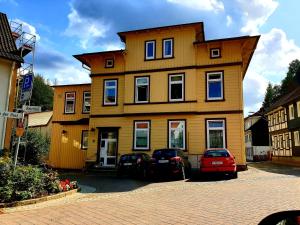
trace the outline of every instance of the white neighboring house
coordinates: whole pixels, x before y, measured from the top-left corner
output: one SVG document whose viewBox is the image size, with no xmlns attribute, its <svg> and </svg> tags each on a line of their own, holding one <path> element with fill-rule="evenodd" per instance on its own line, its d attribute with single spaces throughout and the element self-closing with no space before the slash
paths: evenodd
<svg viewBox="0 0 300 225">
<path fill-rule="evenodd" d="M 50 137 L 51 135 L 52 121 L 53 111 L 48 111 L 50 112 L 46 112 L 34 113 L 28 114 L 28 126 L 29 130 L 35 131 L 39 132 L 45 136 L 46 136 Z"/>
<path fill-rule="evenodd" d="M 269 155 L 271 151 L 271 146 L 269 145 L 269 141 L 268 124 L 267 120 L 258 112 L 244 119 L 245 129 L 245 142 L 246 160 L 249 161 L 261 161 L 268 160 L 270 156 Z"/>
</svg>

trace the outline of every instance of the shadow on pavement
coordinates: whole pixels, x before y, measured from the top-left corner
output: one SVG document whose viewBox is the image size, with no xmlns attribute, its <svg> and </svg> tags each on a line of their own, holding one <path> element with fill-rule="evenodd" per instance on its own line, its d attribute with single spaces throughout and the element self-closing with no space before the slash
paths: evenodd
<svg viewBox="0 0 300 225">
<path fill-rule="evenodd" d="M 300 178 L 300 167 L 296 167 L 287 165 L 284 165 L 273 163 L 269 161 L 266 161 L 262 162 L 248 163 L 248 166 L 251 167 L 267 172 L 280 174 L 287 175 L 299 176 Z"/>
<path fill-rule="evenodd" d="M 229 177 L 231 176 L 220 174 L 215 174 L 203 175 L 199 174 L 195 174 L 189 179 L 185 181 L 188 182 L 209 182 L 224 181 L 232 179 Z"/>
</svg>

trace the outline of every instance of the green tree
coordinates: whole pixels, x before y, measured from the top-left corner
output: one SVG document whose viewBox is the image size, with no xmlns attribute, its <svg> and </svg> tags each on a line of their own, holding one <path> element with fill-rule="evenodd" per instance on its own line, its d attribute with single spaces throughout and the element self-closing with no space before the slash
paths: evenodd
<svg viewBox="0 0 300 225">
<path fill-rule="evenodd" d="M 263 103 L 263 105 L 262 105 L 264 109 L 266 109 L 271 105 L 274 98 L 274 91 L 273 87 L 271 83 L 269 83 L 267 87 Z"/>
<path fill-rule="evenodd" d="M 300 67 L 300 62 L 297 58 L 296 60 L 293 60 L 289 65 L 288 71 L 286 77 L 282 80 L 281 85 L 281 90 L 280 92 L 281 96 L 287 94 L 291 89 L 295 87 L 296 75 L 296 74 Z"/>
<path fill-rule="evenodd" d="M 31 99 L 31 105 L 41 106 L 42 107 L 42 111 L 46 111 L 54 109 L 53 108 L 53 96 L 54 92 L 52 87 L 50 87 L 47 81 L 47 80 L 44 79 L 42 75 L 38 74 L 34 77 L 32 96 Z"/>
</svg>

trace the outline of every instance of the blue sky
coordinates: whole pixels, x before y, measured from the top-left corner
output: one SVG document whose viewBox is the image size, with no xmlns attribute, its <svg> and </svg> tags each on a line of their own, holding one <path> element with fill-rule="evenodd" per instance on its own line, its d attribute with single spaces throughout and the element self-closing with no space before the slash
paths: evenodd
<svg viewBox="0 0 300 225">
<path fill-rule="evenodd" d="M 6 13 L 10 19 L 22 22 L 25 29 L 37 35 L 37 44 L 35 62 L 35 72 L 40 73 L 53 82 L 55 78 L 59 84 L 90 82 L 88 72 L 81 68 L 80 63 L 73 59 L 72 55 L 81 53 L 122 48 L 123 46 L 115 32 L 134 29 L 200 21 L 204 21 L 206 38 L 210 39 L 237 36 L 262 34 L 261 38 L 245 79 L 244 88 L 245 116 L 250 111 L 254 111 L 259 108 L 268 82 L 279 83 L 285 75 L 290 61 L 296 58 L 300 59 L 300 30 L 297 26 L 300 22 L 300 16 L 298 12 L 300 7 L 300 2 L 296 0 L 176 0 L 75 0 L 68 1 L 54 0 L 43 1 L 32 0 L 0 0 L 0 11 Z"/>
</svg>

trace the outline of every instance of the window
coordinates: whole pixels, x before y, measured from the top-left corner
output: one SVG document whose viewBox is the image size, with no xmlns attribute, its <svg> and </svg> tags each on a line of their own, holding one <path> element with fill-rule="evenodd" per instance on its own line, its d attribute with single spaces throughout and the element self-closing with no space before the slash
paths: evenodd
<svg viewBox="0 0 300 225">
<path fill-rule="evenodd" d="M 281 114 L 282 123 L 283 122 L 285 122 L 284 111 L 282 109 Z"/>
<path fill-rule="evenodd" d="M 157 42 L 153 41 L 146 41 L 145 44 L 145 59 L 148 60 L 155 59 L 155 43 Z"/>
<path fill-rule="evenodd" d="M 68 114 L 75 113 L 75 96 L 76 96 L 75 92 L 66 92 L 65 95 L 65 113 Z"/>
<path fill-rule="evenodd" d="M 106 59 L 105 62 L 105 68 L 113 68 L 114 66 L 114 59 Z"/>
<path fill-rule="evenodd" d="M 223 100 L 223 73 L 221 72 L 210 72 L 212 73 L 207 73 L 207 100 Z"/>
<path fill-rule="evenodd" d="M 297 114 L 299 118 L 300 116 L 300 101 L 298 102 L 297 103 Z"/>
<path fill-rule="evenodd" d="M 144 103 L 149 102 L 149 77 L 136 77 L 135 80 L 135 102 L 138 103 Z"/>
<path fill-rule="evenodd" d="M 116 105 L 117 103 L 117 80 L 104 80 L 104 105 Z"/>
<path fill-rule="evenodd" d="M 183 101 L 184 99 L 184 74 L 179 74 L 174 75 L 169 75 L 169 101 Z"/>
<path fill-rule="evenodd" d="M 168 126 L 169 134 L 169 138 L 168 142 L 169 148 L 173 148 L 186 149 L 185 130 L 185 121 L 183 120 L 178 120 L 174 121 L 169 121 Z"/>
<path fill-rule="evenodd" d="M 134 126 L 134 149 L 139 150 L 149 150 L 150 148 L 150 121 L 138 121 L 140 122 L 135 121 Z"/>
<path fill-rule="evenodd" d="M 88 130 L 82 130 L 81 143 L 81 149 L 87 149 L 88 147 Z"/>
<path fill-rule="evenodd" d="M 295 131 L 294 134 L 294 145 L 296 146 L 300 146 L 300 140 L 299 131 Z"/>
<path fill-rule="evenodd" d="M 83 92 L 83 113 L 89 113 L 90 111 L 91 97 L 91 93 L 89 92 Z"/>
<path fill-rule="evenodd" d="M 164 39 L 163 42 L 163 58 L 168 58 L 173 57 L 173 39 Z"/>
<path fill-rule="evenodd" d="M 293 105 L 289 105 L 289 119 L 291 120 L 295 118 L 294 111 L 294 106 Z"/>
<path fill-rule="evenodd" d="M 211 49 L 210 50 L 210 58 L 220 58 L 221 56 L 221 52 L 220 48 L 213 48 Z"/>
<path fill-rule="evenodd" d="M 207 120 L 207 148 L 225 148 L 226 145 L 225 140 L 225 120 Z"/>
</svg>

